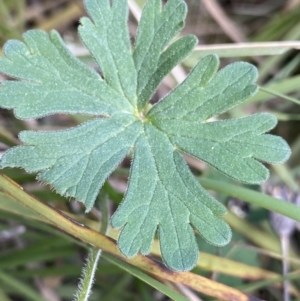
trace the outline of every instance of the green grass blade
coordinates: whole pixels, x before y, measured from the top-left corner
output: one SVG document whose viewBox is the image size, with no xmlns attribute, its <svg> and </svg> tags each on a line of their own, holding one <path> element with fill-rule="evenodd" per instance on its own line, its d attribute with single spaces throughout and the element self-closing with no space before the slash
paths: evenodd
<svg viewBox="0 0 300 301">
<path fill-rule="evenodd" d="M 241 199 L 245 201 L 259 206 L 267 209 L 273 211 L 277 212 L 293 219 L 300 222 L 300 207 L 282 200 L 277 199 L 259 192 L 241 187 L 227 183 L 219 181 L 209 179 L 200 177 L 199 181 L 204 188 L 208 189 L 213 190 L 227 195 Z"/>
<path fill-rule="evenodd" d="M 154 279 L 135 267 L 134 267 L 127 263 L 119 259 L 107 254 L 103 254 L 103 257 L 110 262 L 118 266 L 132 275 L 140 279 L 144 282 L 148 284 L 173 300 L 178 301 L 187 301 L 188 299 L 177 292 L 158 281 Z"/>
<path fill-rule="evenodd" d="M 193 61 L 210 54 L 215 54 L 221 57 L 234 57 L 232 58 L 241 57 L 246 57 L 270 55 L 279 55 L 289 50 L 294 49 L 300 49 L 300 42 L 296 41 L 280 41 L 278 42 L 260 42 L 254 43 L 223 44 L 205 45 L 197 46 L 194 50 L 191 56 L 187 61 L 193 60 Z"/>
<path fill-rule="evenodd" d="M 300 76 L 298 75 L 299 76 L 294 76 L 290 78 L 270 84 L 263 86 L 264 89 L 268 89 L 269 90 L 273 93 L 285 94 L 294 92 L 299 90 L 299 86 Z M 271 99 L 274 98 L 274 94 L 266 93 L 268 92 L 263 91 L 260 89 L 258 93 L 250 98 L 250 99 L 245 101 L 244 105 L 255 102 L 266 101 Z"/>
<path fill-rule="evenodd" d="M 40 202 L 29 195 L 15 183 L 0 173 L 0 190 L 17 201 L 19 203 L 29 208 L 41 216 L 43 221 L 47 221 L 58 228 L 72 236 L 98 248 L 116 257 L 120 258 L 120 253 L 114 241 L 110 238 L 77 222 L 71 218 L 64 215 L 53 209 L 49 206 Z M 238 300 L 246 300 L 250 297 L 237 290 L 211 280 L 189 272 L 181 273 L 172 272 L 160 263 L 147 257 L 138 254 L 135 258 L 129 259 L 121 257 L 123 260 L 144 270 L 158 277 L 188 286 L 197 291 L 226 301 L 232 301 L 232 297 Z M 258 299 L 252 297 L 253 301 Z"/>
<path fill-rule="evenodd" d="M 34 290 L 24 283 L 11 276 L 6 272 L 0 271 L 0 283 L 1 283 L 11 288 L 18 293 L 29 300 L 34 301 L 47 301 L 37 293 Z"/>
<path fill-rule="evenodd" d="M 11 301 L 13 300 L 9 298 L 5 292 L 1 289 L 0 290 L 0 300 L 3 301 Z"/>
<path fill-rule="evenodd" d="M 294 98 L 283 94 L 281 93 L 279 93 L 271 89 L 260 87 L 260 90 L 265 92 L 274 96 L 280 97 L 281 98 L 292 102 L 298 105 L 300 105 L 300 100 Z"/>
</svg>

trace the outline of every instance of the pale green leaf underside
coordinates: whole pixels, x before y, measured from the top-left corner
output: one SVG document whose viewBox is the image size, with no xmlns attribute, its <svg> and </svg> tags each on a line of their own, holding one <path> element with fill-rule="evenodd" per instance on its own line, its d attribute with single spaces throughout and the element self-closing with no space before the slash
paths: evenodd
<svg viewBox="0 0 300 301">
<path fill-rule="evenodd" d="M 127 98 L 132 105 L 136 104 L 136 97 L 137 77 L 133 59 L 131 52 L 131 47 L 127 24 L 128 12 L 127 0 L 112 1 L 112 6 L 110 6 L 110 0 L 86 0 L 85 3 L 86 8 L 92 20 L 85 18 L 81 19 L 81 26 L 79 26 L 79 33 L 84 43 L 90 51 L 100 67 L 106 82 L 114 89 Z"/>
<path fill-rule="evenodd" d="M 108 119 L 97 119 L 90 121 L 70 130 L 50 132 L 43 132 L 25 131 L 20 133 L 20 139 L 25 145 L 16 147 L 9 150 L 2 159 L 0 165 L 2 168 L 7 166 L 24 168 L 28 172 L 39 172 L 38 179 L 52 185 L 60 194 L 71 197 L 75 197 L 85 203 L 88 212 L 93 206 L 95 199 L 98 194 L 101 187 L 106 179 L 126 155 L 135 142 L 141 130 L 141 123 L 136 121 L 134 117 L 127 114 L 120 114 Z"/>
<path fill-rule="evenodd" d="M 191 53 L 193 49 L 197 44 L 197 40 L 195 36 L 190 35 L 181 38 L 172 44 L 161 54 L 155 70 L 148 78 L 148 80 L 145 86 L 141 91 L 139 97 L 139 104 L 141 108 L 146 104 L 153 94 L 160 83 L 167 74 L 172 71 L 172 69 Z"/>
<path fill-rule="evenodd" d="M 70 54 L 57 32 L 53 31 L 49 34 L 37 29 L 24 34 L 24 43 L 19 41 L 9 41 L 4 48 L 5 57 L 0 58 L 0 71 L 17 79 L 2 81 L 0 91 L 0 107 L 14 109 L 18 118 L 36 118 L 55 113 L 79 113 L 92 115 L 96 118 L 69 130 L 50 132 L 23 131 L 19 136 L 24 145 L 15 147 L 6 152 L 0 162 L 0 167 L 20 167 L 29 172 L 38 172 L 38 179 L 49 184 L 62 195 L 76 198 L 84 203 L 88 211 L 92 208 L 97 195 L 106 179 L 129 152 L 134 153 L 127 193 L 112 219 L 113 227 L 122 228 L 118 243 L 123 254 L 132 257 L 138 253 L 149 254 L 155 234 L 159 235 L 162 256 L 166 264 L 174 270 L 189 270 L 196 264 L 198 253 L 194 231 L 198 232 L 209 243 L 221 246 L 230 241 L 231 233 L 229 227 L 220 217 L 227 210 L 198 184 L 183 159 L 181 153 L 187 153 L 206 162 L 231 177 L 249 183 L 259 183 L 268 177 L 268 171 L 258 160 L 273 163 L 285 162 L 290 152 L 288 146 L 282 139 L 265 133 L 276 125 L 276 119 L 270 114 L 259 114 L 240 119 L 211 122 L 205 120 L 231 108 L 256 93 L 257 87 L 254 83 L 257 77 L 257 68 L 247 63 L 234 63 L 217 72 L 219 64 L 218 58 L 213 55 L 203 58 L 195 67 L 185 81 L 152 107 L 148 113 L 144 110 L 157 87 L 166 75 L 191 52 L 198 39 L 192 36 L 185 36 L 168 45 L 183 26 L 186 13 L 186 4 L 181 0 L 169 0 L 162 8 L 160 0 L 148 0 L 143 11 L 135 45 L 132 49 L 127 26 L 128 8 L 125 0 L 89 0 L 84 3 L 91 19 L 83 18 L 79 27 L 80 36 L 99 66 L 101 75 L 84 64 Z"/>
<path fill-rule="evenodd" d="M 225 111 L 229 109 L 255 94 L 258 88 L 254 82 L 257 77 L 257 70 L 253 65 L 243 62 L 234 63 L 227 66 L 216 73 L 219 65 L 219 59 L 214 55 L 209 55 L 200 60 L 185 81 L 176 88 L 156 105 L 152 109 L 149 113 L 149 117 L 156 116 L 153 118 L 162 120 L 169 119 L 191 120 L 200 122 Z"/>
<path fill-rule="evenodd" d="M 268 178 L 269 174 L 268 170 L 260 163 L 257 160 L 270 163 L 281 163 L 287 160 L 290 154 L 290 149 L 286 142 L 281 138 L 276 136 L 263 134 L 273 128 L 277 122 L 276 118 L 272 115 L 266 113 L 262 113 L 239 119 L 204 123 L 187 120 L 181 120 L 180 124 L 176 119 L 157 120 L 152 123 L 168 134 L 173 144 L 181 150 L 206 162 L 227 175 L 237 180 L 249 183 L 260 183 Z"/>
<path fill-rule="evenodd" d="M 187 7 L 183 0 L 168 0 L 162 10 L 161 0 L 151 0 L 147 1 L 143 10 L 141 20 L 138 27 L 138 33 L 136 39 L 135 48 L 133 53 L 133 57 L 138 75 L 137 95 L 139 96 L 137 108 L 142 109 L 148 100 L 140 96 L 143 95 L 143 90 L 148 89 L 147 86 L 153 74 L 158 68 L 163 49 L 170 41 L 183 27 L 185 18 L 187 11 Z M 151 96 L 154 91 L 152 91 Z"/>
<path fill-rule="evenodd" d="M 212 244 L 221 246 L 227 244 L 232 236 L 227 224 L 215 215 L 221 215 L 226 213 L 226 208 L 218 202 L 201 187 L 192 175 L 182 157 L 174 148 L 168 137 L 153 126 L 146 124 L 144 128 L 144 132 L 137 141 L 129 182 L 129 187 L 124 200 L 112 218 L 112 226 L 119 228 L 124 227 L 120 235 L 118 242 L 121 252 L 130 257 L 135 256 L 138 252 L 149 254 L 157 227 L 162 255 L 168 266 L 175 270 L 189 270 L 196 264 L 198 257 L 197 245 L 195 240 L 194 229 L 198 231 L 206 241 Z"/>
<path fill-rule="evenodd" d="M 23 119 L 36 118 L 55 113 L 80 113 L 96 115 L 110 115 L 117 111 L 123 111 L 132 112 L 132 107 L 126 98 L 121 95 L 114 90 L 94 71 L 72 56 L 66 48 L 58 33 L 53 30 L 49 35 L 43 31 L 33 30 L 23 34 L 24 43 L 14 40 L 10 41 L 5 44 L 4 51 L 6 58 L 0 58 L 0 71 L 23 81 L 3 81 L 0 91 L 1 106 L 5 108 L 16 108 L 15 111 L 16 116 Z"/>
</svg>

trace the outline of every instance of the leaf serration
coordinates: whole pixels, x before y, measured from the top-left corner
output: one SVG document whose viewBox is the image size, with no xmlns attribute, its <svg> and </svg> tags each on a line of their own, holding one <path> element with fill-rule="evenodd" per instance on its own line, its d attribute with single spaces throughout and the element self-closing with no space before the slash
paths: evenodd
<svg viewBox="0 0 300 301">
<path fill-rule="evenodd" d="M 150 252 L 154 236 L 158 232 L 163 260 L 171 269 L 179 271 L 189 270 L 195 266 L 198 258 L 198 249 L 195 238 L 194 229 L 209 243 L 220 246 L 227 244 L 231 237 L 230 227 L 219 217 L 226 213 L 226 208 L 202 188 L 185 163 L 182 153 L 187 153 L 206 162 L 234 179 L 250 183 L 260 183 L 268 177 L 268 171 L 258 160 L 273 163 L 285 162 L 291 151 L 283 139 L 265 133 L 277 124 L 274 116 L 264 113 L 233 120 L 206 122 L 208 118 L 218 115 L 240 103 L 257 92 L 257 70 L 253 65 L 241 62 L 231 64 L 217 72 L 219 61 L 215 54 L 202 58 L 184 81 L 152 107 L 149 102 L 157 87 L 166 75 L 189 55 L 198 40 L 192 35 L 183 37 L 170 44 L 170 42 L 183 27 L 187 8 L 184 0 L 169 0 L 162 9 L 161 0 L 148 0 L 144 8 L 138 30 L 135 47 L 131 50 L 129 33 L 126 24 L 128 16 L 127 0 L 88 0 L 84 0 L 90 18 L 82 18 L 78 33 L 96 61 L 104 78 L 71 55 L 56 30 L 48 34 L 39 30 L 31 30 L 23 35 L 25 43 L 15 40 L 7 42 L 4 48 L 5 57 L 0 58 L 0 72 L 15 77 L 16 81 L 3 81 L 0 90 L 0 107 L 14 110 L 17 117 L 23 119 L 37 118 L 56 113 L 73 114 L 78 113 L 95 116 L 94 119 L 68 130 L 52 132 L 23 131 L 19 136 L 23 144 L 7 151 L 0 162 L 0 168 L 11 167 L 22 167 L 28 172 L 37 172 L 39 180 L 52 185 L 60 194 L 78 199 L 86 205 L 87 211 L 91 209 L 103 183 L 129 152 L 133 150 L 128 189 L 121 204 L 112 218 L 112 226 L 122 229 L 118 241 L 119 248 L 125 256 L 132 257 L 139 252 L 146 255 Z"/>
</svg>

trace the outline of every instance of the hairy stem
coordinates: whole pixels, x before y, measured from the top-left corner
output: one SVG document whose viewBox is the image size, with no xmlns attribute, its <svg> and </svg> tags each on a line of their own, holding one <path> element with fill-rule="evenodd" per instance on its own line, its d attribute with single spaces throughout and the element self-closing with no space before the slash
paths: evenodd
<svg viewBox="0 0 300 301">
<path fill-rule="evenodd" d="M 78 287 L 77 291 L 75 295 L 74 301 L 87 301 L 92 292 L 92 287 L 94 283 L 96 269 L 101 255 L 102 250 L 95 248 L 90 248 L 86 261 L 85 265 L 82 271 L 82 275 Z M 102 214 L 102 218 L 100 230 L 101 233 L 107 234 L 108 224 L 109 219 L 108 216 L 108 212 L 106 196 L 100 201 L 100 207 Z"/>
</svg>

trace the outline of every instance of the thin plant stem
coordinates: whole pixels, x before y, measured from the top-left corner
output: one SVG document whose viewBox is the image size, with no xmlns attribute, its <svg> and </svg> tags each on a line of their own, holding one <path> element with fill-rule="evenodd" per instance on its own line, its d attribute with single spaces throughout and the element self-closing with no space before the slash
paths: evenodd
<svg viewBox="0 0 300 301">
<path fill-rule="evenodd" d="M 101 254 L 102 253 L 101 249 L 94 248 L 90 248 L 88 255 L 86 259 L 85 265 L 82 271 L 82 275 L 78 287 L 77 291 L 75 295 L 74 301 L 87 301 L 92 293 L 92 289 L 95 279 L 95 274 Z M 108 209 L 106 196 L 100 201 L 100 208 L 102 213 L 102 217 L 100 229 L 101 233 L 107 234 L 109 218 L 108 217 Z"/>
<path fill-rule="evenodd" d="M 74 301 L 86 301 L 88 300 L 90 296 L 92 291 L 92 287 L 94 283 L 94 277 L 98 263 L 99 259 L 101 255 L 101 251 L 100 249 L 90 248 L 86 261 L 85 265 L 82 271 L 82 277 L 78 286 L 78 289 L 75 295 L 75 297 Z"/>
<path fill-rule="evenodd" d="M 259 87 L 260 90 L 272 95 L 277 96 L 286 100 L 288 100 L 296 104 L 300 105 L 300 101 L 297 99 L 296 98 L 285 95 L 274 90 L 272 90 L 267 88 Z"/>
<path fill-rule="evenodd" d="M 283 276 L 287 276 L 289 272 L 289 263 L 287 259 L 287 257 L 289 253 L 289 236 L 287 235 L 281 235 L 280 239 L 281 243 L 282 253 L 283 258 L 282 263 L 282 272 Z M 283 283 L 283 296 L 284 296 L 283 300 L 286 301 L 290 301 L 289 284 L 289 280 L 285 279 Z"/>
</svg>

